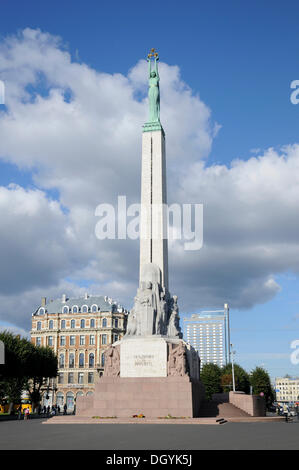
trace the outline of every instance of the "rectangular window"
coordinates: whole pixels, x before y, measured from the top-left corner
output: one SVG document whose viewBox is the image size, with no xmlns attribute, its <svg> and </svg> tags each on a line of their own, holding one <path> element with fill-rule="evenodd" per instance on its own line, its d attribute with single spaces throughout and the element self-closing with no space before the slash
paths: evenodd
<svg viewBox="0 0 299 470">
<path fill-rule="evenodd" d="M 68 373 L 68 382 L 69 384 L 73 384 L 74 382 L 74 375 L 71 371 L 71 373 Z"/>
<path fill-rule="evenodd" d="M 41 346 L 41 337 L 36 337 L 36 346 Z"/>
<path fill-rule="evenodd" d="M 95 336 L 94 335 L 90 335 L 90 339 L 89 344 L 91 345 L 95 345 Z"/>
<path fill-rule="evenodd" d="M 59 373 L 58 376 L 58 384 L 63 384 L 64 382 L 64 375 L 63 373 Z"/>
<path fill-rule="evenodd" d="M 84 380 L 84 373 L 78 373 L 78 382 L 79 384 L 83 384 Z"/>
<path fill-rule="evenodd" d="M 54 337 L 50 336 L 48 338 L 48 346 L 53 346 L 53 338 Z"/>
<path fill-rule="evenodd" d="M 75 345 L 75 337 L 76 336 L 72 335 L 70 337 L 70 344 L 71 346 Z"/>
<path fill-rule="evenodd" d="M 80 345 L 85 345 L 85 336 L 84 335 L 80 335 Z"/>
<path fill-rule="evenodd" d="M 60 339 L 60 346 L 65 346 L 65 336 L 61 336 Z"/>
<path fill-rule="evenodd" d="M 94 374 L 91 372 L 89 372 L 88 375 L 88 383 L 94 383 Z"/>
<path fill-rule="evenodd" d="M 102 336 L 102 344 L 105 345 L 107 344 L 107 336 L 108 335 L 104 334 Z"/>
</svg>

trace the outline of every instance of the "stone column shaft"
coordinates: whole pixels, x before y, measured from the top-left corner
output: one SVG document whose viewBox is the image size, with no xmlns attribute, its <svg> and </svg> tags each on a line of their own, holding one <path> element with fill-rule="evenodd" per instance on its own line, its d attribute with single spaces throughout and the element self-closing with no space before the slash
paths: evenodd
<svg viewBox="0 0 299 470">
<path fill-rule="evenodd" d="M 142 269 L 145 264 L 152 263 L 156 264 L 161 270 L 162 276 L 161 282 L 162 286 L 168 289 L 168 255 L 167 232 L 167 215 L 166 206 L 167 202 L 166 177 L 165 139 L 163 130 L 157 130 L 149 132 L 143 132 L 142 143 L 142 165 L 141 188 L 141 201 L 142 209 L 141 213 L 140 240 L 140 281 L 142 281 Z"/>
</svg>

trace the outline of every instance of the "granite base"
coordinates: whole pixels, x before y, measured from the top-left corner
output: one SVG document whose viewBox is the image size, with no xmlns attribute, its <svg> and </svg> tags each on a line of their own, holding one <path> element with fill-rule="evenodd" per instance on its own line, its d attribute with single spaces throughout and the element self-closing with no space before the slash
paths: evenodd
<svg viewBox="0 0 299 470">
<path fill-rule="evenodd" d="M 76 415 L 92 417 L 92 416 L 109 417 L 115 416 L 128 418 L 142 413 L 145 417 L 152 418 L 164 417 L 169 414 L 174 417 L 198 417 L 201 402 L 204 397 L 204 388 L 201 382 L 192 380 L 187 376 L 183 377 L 153 377 L 141 378 L 101 377 L 99 381 L 96 385 L 94 395 L 87 397 L 79 396 L 76 401 Z"/>
</svg>

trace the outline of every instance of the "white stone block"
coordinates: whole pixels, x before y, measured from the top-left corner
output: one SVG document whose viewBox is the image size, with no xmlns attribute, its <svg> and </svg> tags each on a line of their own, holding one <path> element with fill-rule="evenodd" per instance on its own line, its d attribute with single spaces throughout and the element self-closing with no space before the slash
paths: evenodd
<svg viewBox="0 0 299 470">
<path fill-rule="evenodd" d="M 121 342 L 120 349 L 120 377 L 167 377 L 167 343 L 163 338 L 155 337 L 135 337 L 130 339 L 126 339 Z"/>
</svg>

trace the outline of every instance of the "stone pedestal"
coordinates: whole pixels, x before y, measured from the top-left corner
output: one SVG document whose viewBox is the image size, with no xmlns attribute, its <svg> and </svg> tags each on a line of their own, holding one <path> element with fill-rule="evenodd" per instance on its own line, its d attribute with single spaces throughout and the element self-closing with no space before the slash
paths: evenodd
<svg viewBox="0 0 299 470">
<path fill-rule="evenodd" d="M 200 402 L 203 398 L 204 390 L 200 381 L 192 381 L 188 376 L 182 377 L 173 377 L 140 378 L 102 377 L 96 386 L 94 395 L 91 397 L 78 397 L 76 403 L 76 414 L 81 416 L 120 417 L 130 417 L 141 413 L 149 418 L 153 418 L 164 417 L 170 414 L 175 417 L 195 417 L 199 415 Z"/>
<path fill-rule="evenodd" d="M 116 343 L 105 352 L 105 367 L 103 376 L 96 385 L 94 395 L 90 397 L 78 397 L 76 403 L 76 413 L 81 416 L 122 417 L 130 417 L 141 413 L 150 418 L 164 417 L 169 414 L 175 417 L 195 417 L 199 415 L 200 404 L 204 396 L 204 388 L 199 379 L 200 361 L 197 353 L 192 347 L 180 339 L 153 335 L 146 337 L 130 337 Z"/>
</svg>

